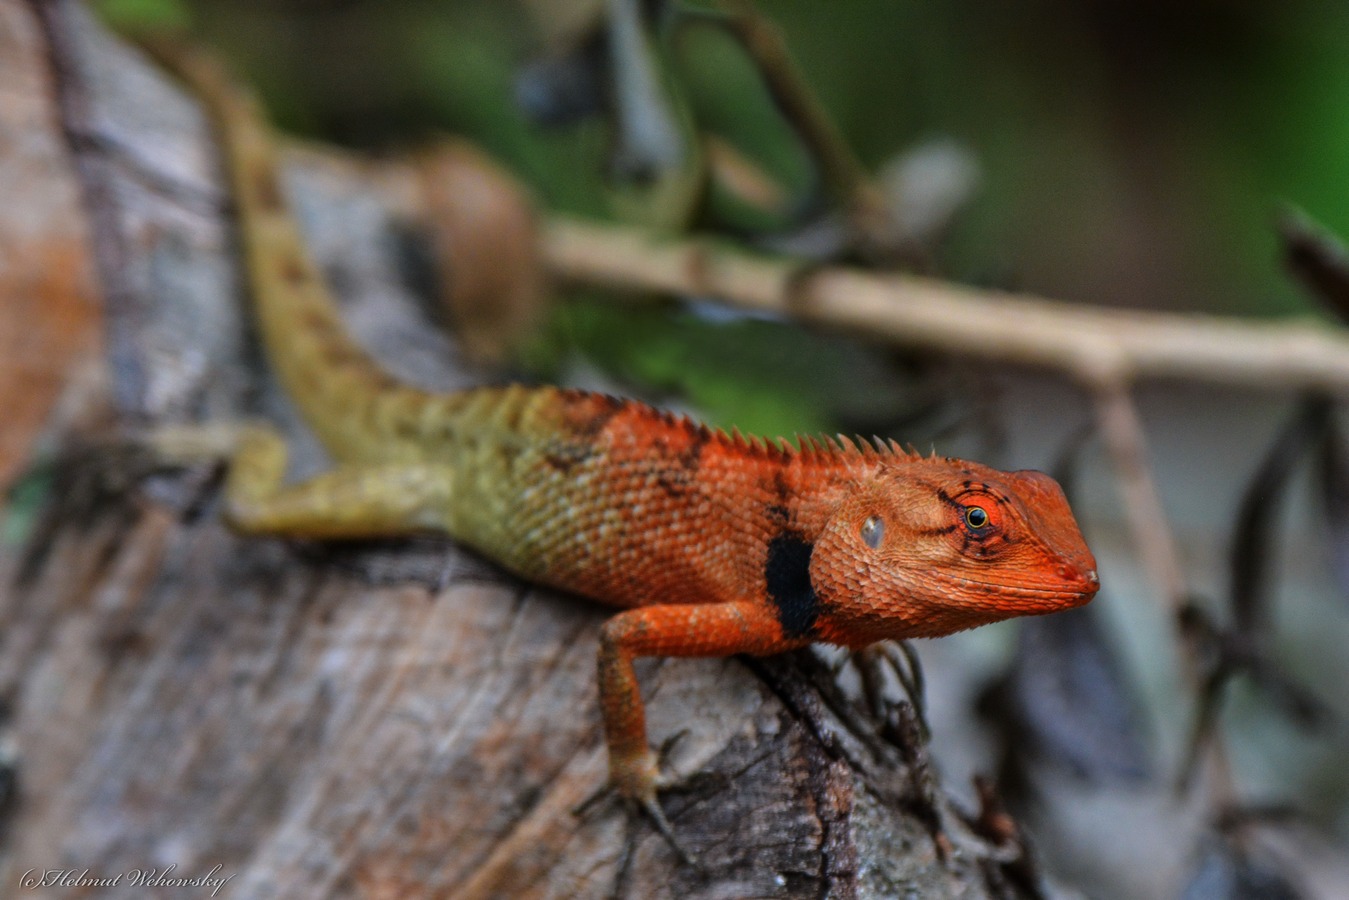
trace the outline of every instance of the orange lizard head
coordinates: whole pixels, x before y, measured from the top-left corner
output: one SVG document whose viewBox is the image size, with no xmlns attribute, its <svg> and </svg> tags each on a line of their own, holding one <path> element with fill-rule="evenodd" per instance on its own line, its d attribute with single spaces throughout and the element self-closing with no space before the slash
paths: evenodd
<svg viewBox="0 0 1349 900">
<path fill-rule="evenodd" d="M 907 458 L 884 462 L 861 479 L 835 509 L 812 553 L 809 578 L 821 604 L 820 637 L 850 646 L 885 638 L 937 636 L 1008 618 L 1059 611 L 1086 604 L 1099 589 L 1096 564 L 1057 482 L 1036 471 L 1003 472 L 961 460 Z"/>
</svg>

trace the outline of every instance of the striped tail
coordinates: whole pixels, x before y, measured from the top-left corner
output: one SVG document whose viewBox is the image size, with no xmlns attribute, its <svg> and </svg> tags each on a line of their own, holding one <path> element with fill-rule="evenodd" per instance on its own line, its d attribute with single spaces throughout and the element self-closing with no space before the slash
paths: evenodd
<svg viewBox="0 0 1349 900">
<path fill-rule="evenodd" d="M 239 220 L 239 229 L 257 318 L 269 360 L 288 394 L 335 458 L 349 461 L 387 459 L 402 435 L 411 445 L 416 423 L 425 419 L 425 407 L 432 402 L 441 416 L 457 405 L 453 395 L 436 397 L 397 381 L 352 339 L 287 206 L 278 173 L 276 145 L 255 98 L 231 80 L 221 63 L 202 50 L 156 46 L 149 49 L 205 101 L 218 129 Z"/>
</svg>

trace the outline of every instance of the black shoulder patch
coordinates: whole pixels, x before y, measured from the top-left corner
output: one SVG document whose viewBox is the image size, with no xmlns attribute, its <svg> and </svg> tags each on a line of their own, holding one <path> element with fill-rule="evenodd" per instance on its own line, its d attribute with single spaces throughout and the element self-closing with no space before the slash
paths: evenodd
<svg viewBox="0 0 1349 900">
<path fill-rule="evenodd" d="M 769 542 L 765 573 L 767 592 L 775 606 L 785 636 L 792 638 L 806 637 L 812 633 L 820 611 L 820 604 L 810 580 L 809 567 L 814 545 L 795 532 L 783 531 Z"/>
</svg>

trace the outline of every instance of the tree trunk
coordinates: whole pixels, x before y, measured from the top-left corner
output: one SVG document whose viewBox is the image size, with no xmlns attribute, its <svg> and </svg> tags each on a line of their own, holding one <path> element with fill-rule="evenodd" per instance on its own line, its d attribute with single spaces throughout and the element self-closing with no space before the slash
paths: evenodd
<svg viewBox="0 0 1349 900">
<path fill-rule="evenodd" d="M 163 473 L 110 438 L 115 426 L 261 414 L 292 427 L 300 472 L 323 465 L 254 353 L 213 142 L 195 103 L 70 0 L 0 0 L 0 49 L 0 69 L 26 65 L 48 113 L 23 128 L 49 128 L 58 178 L 79 184 L 106 327 L 98 378 L 75 379 L 77 356 L 60 364 L 70 383 L 61 448 L 52 457 L 45 512 L 0 557 L 0 685 L 19 788 L 0 847 L 0 892 L 17 894 L 34 879 L 49 879 L 30 896 L 144 897 L 147 885 L 202 878 L 225 882 L 217 897 L 717 897 L 988 896 L 1035 890 L 1011 828 L 980 828 L 955 812 L 933 780 L 912 717 L 901 702 L 874 716 L 813 653 L 778 660 L 651 660 L 640 671 L 655 742 L 688 731 L 670 756 L 673 769 L 696 777 L 663 799 L 676 833 L 700 864 L 684 866 L 649 827 L 605 801 L 577 811 L 607 776 L 594 679 L 596 639 L 604 608 L 520 583 L 448 542 L 427 540 L 334 546 L 235 537 L 219 523 L 215 472 Z M 395 198 L 348 161 L 311 152 L 291 154 L 286 188 L 356 332 L 399 373 L 438 388 L 474 381 L 425 320 L 406 263 L 411 236 Z M 167 896 L 210 896 L 210 884 Z M 0 207 L 0 236 L 17 214 Z M 52 274 L 48 261 L 32 258 L 30 271 Z M 24 526 L 15 500 L 10 530 Z"/>
</svg>

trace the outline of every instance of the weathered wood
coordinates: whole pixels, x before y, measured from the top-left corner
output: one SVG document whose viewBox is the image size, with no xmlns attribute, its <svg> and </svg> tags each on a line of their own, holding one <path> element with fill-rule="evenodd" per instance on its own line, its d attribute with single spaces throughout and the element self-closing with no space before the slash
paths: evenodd
<svg viewBox="0 0 1349 900">
<path fill-rule="evenodd" d="M 51 78 L 37 20 L 21 3 L 0 3 L 0 198 L 4 198 L 0 224 L 0 400 L 4 410 L 4 426 L 0 430 L 0 485 L 9 481 L 24 461 L 74 360 L 94 356 L 98 335 L 97 304 L 94 300 L 94 280 L 78 184 L 51 99 Z"/>
<path fill-rule="evenodd" d="M 912 732 L 872 719 L 815 659 L 651 661 L 640 669 L 655 740 L 688 731 L 671 756 L 675 770 L 698 776 L 665 799 L 670 820 L 702 868 L 683 867 L 650 828 L 640 826 L 625 866 L 626 817 L 612 803 L 574 812 L 605 780 L 605 764 L 594 684 L 595 647 L 603 608 L 520 584 L 444 541 L 328 547 L 235 537 L 218 523 L 214 483 L 202 473 L 150 477 L 124 490 L 137 456 L 91 450 L 60 469 L 49 525 L 0 557 L 0 695 L 9 705 L 23 792 L 0 856 L 0 892 L 49 870 L 121 881 L 89 895 L 144 897 L 135 875 L 229 878 L 220 897 L 719 897 L 986 896 L 1012 892 L 1017 854 L 975 834 L 932 784 Z M 160 421 L 199 411 L 291 417 L 264 380 L 259 408 L 245 405 L 260 362 L 249 353 L 226 211 L 206 130 L 194 104 L 98 27 L 75 2 L 0 0 L 4 13 L 43 21 L 92 214 L 112 345 L 104 399 L 125 419 Z M 441 387 L 472 380 L 419 316 L 394 236 L 407 231 L 353 167 L 306 153 L 286 173 L 290 195 L 356 330 L 402 374 Z M 320 465 L 313 442 L 300 444 L 300 468 Z M 73 896 L 69 887 L 49 887 L 31 896 Z"/>
</svg>

